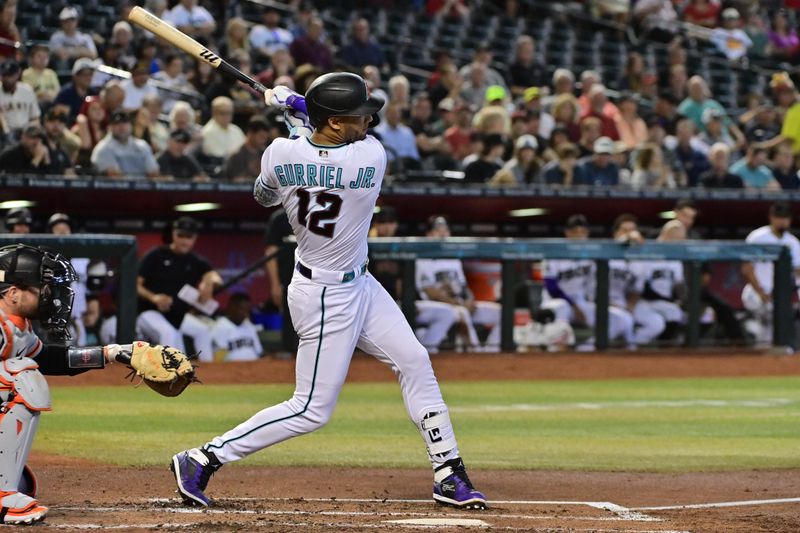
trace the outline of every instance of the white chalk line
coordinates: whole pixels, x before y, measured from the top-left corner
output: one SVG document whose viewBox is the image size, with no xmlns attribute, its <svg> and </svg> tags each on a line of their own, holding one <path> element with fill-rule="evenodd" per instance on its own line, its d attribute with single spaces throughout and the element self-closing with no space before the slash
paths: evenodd
<svg viewBox="0 0 800 533">
<path fill-rule="evenodd" d="M 265 502 L 294 502 L 351 503 L 392 504 L 424 504 L 431 505 L 435 503 L 432 498 L 424 499 L 356 498 L 304 498 L 254 497 L 227 497 L 214 499 L 214 501 L 226 503 Z M 489 505 L 561 505 L 590 506 L 607 502 L 568 501 L 556 500 L 493 500 L 489 500 Z M 146 503 L 174 503 L 179 500 L 172 498 L 148 498 L 143 500 Z"/>
<path fill-rule="evenodd" d="M 308 528 L 330 527 L 336 529 L 430 529 L 457 528 L 463 531 L 465 526 L 424 525 L 398 524 L 368 524 L 346 523 L 337 522 L 333 523 L 307 522 L 269 522 L 261 526 L 249 523 L 248 527 L 257 528 L 263 527 Z M 162 524 L 156 523 L 109 525 L 89 523 L 67 524 L 53 524 L 45 522 L 43 526 L 51 528 L 69 530 L 93 530 L 97 529 L 110 530 L 139 529 L 157 529 L 162 530 L 195 528 L 203 524 L 193 523 L 184 523 Z M 489 526 L 492 530 L 503 531 L 550 532 L 587 532 L 610 533 L 691 533 L 683 530 L 655 530 L 621 529 L 576 528 L 548 527 L 544 529 L 532 529 L 528 527 L 506 526 Z M 487 526 L 480 526 L 481 530 Z"/>
<path fill-rule="evenodd" d="M 312 516 L 319 515 L 326 516 L 405 517 L 451 518 L 464 518 L 464 513 L 415 512 L 365 511 L 315 511 L 281 510 L 203 509 L 195 508 L 138 507 L 68 506 L 64 507 L 59 506 L 58 511 L 85 512 L 162 512 L 170 514 L 186 514 L 253 515 L 276 516 L 284 515 L 297 516 Z M 505 514 L 482 511 L 471 514 L 477 517 L 484 518 L 518 519 L 523 520 L 561 520 L 584 521 L 664 521 L 660 518 L 650 517 L 636 513 L 631 513 L 631 518 L 619 516 L 572 516 Z M 637 515 L 647 517 L 643 519 L 632 517 Z M 601 509 L 610 510 L 604 507 L 597 507 Z"/>
<path fill-rule="evenodd" d="M 722 408 L 775 408 L 797 403 L 799 401 L 785 398 L 766 398 L 762 399 L 724 400 L 703 399 L 687 400 L 641 400 L 610 402 L 537 403 L 489 404 L 474 406 L 450 406 L 450 411 L 463 413 L 490 412 L 541 412 L 563 410 L 594 410 L 617 409 L 678 408 L 694 408 L 699 407 Z"/>
<path fill-rule="evenodd" d="M 732 507 L 741 507 L 793 503 L 800 503 L 800 497 L 792 498 L 770 499 L 754 500 L 748 500 L 710 503 L 692 504 L 668 506 L 656 506 L 631 508 L 630 511 L 651 511 L 672 510 L 695 509 L 721 508 Z"/>
</svg>

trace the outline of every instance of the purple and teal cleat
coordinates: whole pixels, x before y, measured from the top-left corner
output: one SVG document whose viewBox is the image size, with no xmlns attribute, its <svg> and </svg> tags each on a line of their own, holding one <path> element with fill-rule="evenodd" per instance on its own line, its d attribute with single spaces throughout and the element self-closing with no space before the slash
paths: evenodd
<svg viewBox="0 0 800 533">
<path fill-rule="evenodd" d="M 177 485 L 177 491 L 186 503 L 194 504 L 208 507 L 211 501 L 204 493 L 210 478 L 222 465 L 212 453 L 198 448 L 194 448 L 179 453 L 173 456 L 170 469 L 174 474 Z"/>
<path fill-rule="evenodd" d="M 462 509 L 487 509 L 486 496 L 475 489 L 468 477 L 463 462 L 459 457 L 448 461 L 435 470 L 435 480 L 433 490 L 433 499 L 440 504 L 448 505 Z"/>
</svg>

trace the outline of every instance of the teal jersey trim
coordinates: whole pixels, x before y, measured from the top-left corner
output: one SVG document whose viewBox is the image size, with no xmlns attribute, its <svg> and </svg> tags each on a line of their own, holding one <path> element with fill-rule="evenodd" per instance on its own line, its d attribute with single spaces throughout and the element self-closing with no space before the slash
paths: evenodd
<svg viewBox="0 0 800 533">
<path fill-rule="evenodd" d="M 314 143 L 309 137 L 305 137 L 308 142 L 313 146 L 317 148 L 324 149 L 334 149 L 344 147 L 348 145 L 350 143 L 344 143 L 336 145 L 322 145 Z"/>
<path fill-rule="evenodd" d="M 296 417 L 302 415 L 307 411 L 313 397 L 318 366 L 321 350 L 321 344 L 323 339 L 324 321 L 325 311 L 324 298 L 327 287 L 323 287 L 321 298 L 321 313 L 319 338 L 315 361 L 311 387 L 308 399 L 306 403 L 301 411 L 285 417 L 270 421 L 256 427 L 237 437 L 225 441 L 218 445 L 207 444 L 204 448 L 210 451 L 212 448 L 219 449 L 228 444 L 244 437 L 269 425 Z"/>
</svg>

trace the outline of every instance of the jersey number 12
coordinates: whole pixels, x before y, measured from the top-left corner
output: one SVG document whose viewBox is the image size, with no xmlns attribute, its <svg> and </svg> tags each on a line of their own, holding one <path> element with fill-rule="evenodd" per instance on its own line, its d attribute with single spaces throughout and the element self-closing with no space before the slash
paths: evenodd
<svg viewBox="0 0 800 533">
<path fill-rule="evenodd" d="M 343 201 L 340 197 L 332 193 L 322 192 L 318 193 L 315 200 L 317 204 L 323 207 L 323 209 L 317 210 L 309 215 L 309 206 L 311 202 L 311 194 L 307 189 L 298 188 L 296 192 L 299 199 L 298 214 L 298 223 L 304 226 L 313 233 L 328 238 L 332 238 L 336 223 L 334 222 L 322 224 L 322 222 L 331 220 L 338 216 Z"/>
</svg>

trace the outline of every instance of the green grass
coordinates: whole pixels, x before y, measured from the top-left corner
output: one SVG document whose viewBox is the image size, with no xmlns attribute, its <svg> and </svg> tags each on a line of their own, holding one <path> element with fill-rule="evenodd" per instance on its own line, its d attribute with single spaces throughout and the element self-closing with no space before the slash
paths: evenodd
<svg viewBox="0 0 800 533">
<path fill-rule="evenodd" d="M 485 468 L 653 471 L 694 471 L 800 467 L 800 377 L 770 378 L 621 380 L 601 381 L 456 382 L 442 384 L 463 454 L 470 465 Z M 177 399 L 162 398 L 145 388 L 95 387 L 53 389 L 55 412 L 44 414 L 34 448 L 39 451 L 125 465 L 165 465 L 175 451 L 205 443 L 265 407 L 289 398 L 294 387 L 288 385 L 204 386 L 194 386 Z M 331 422 L 320 431 L 281 444 L 251 456 L 240 464 L 423 467 L 428 464 L 421 439 L 408 419 L 396 383 L 346 384 Z M 725 405 L 666 404 L 648 405 L 652 402 L 689 402 L 697 400 L 724 400 Z M 747 402 L 768 400 L 757 407 Z M 582 402 L 602 405 L 582 406 Z"/>
</svg>

